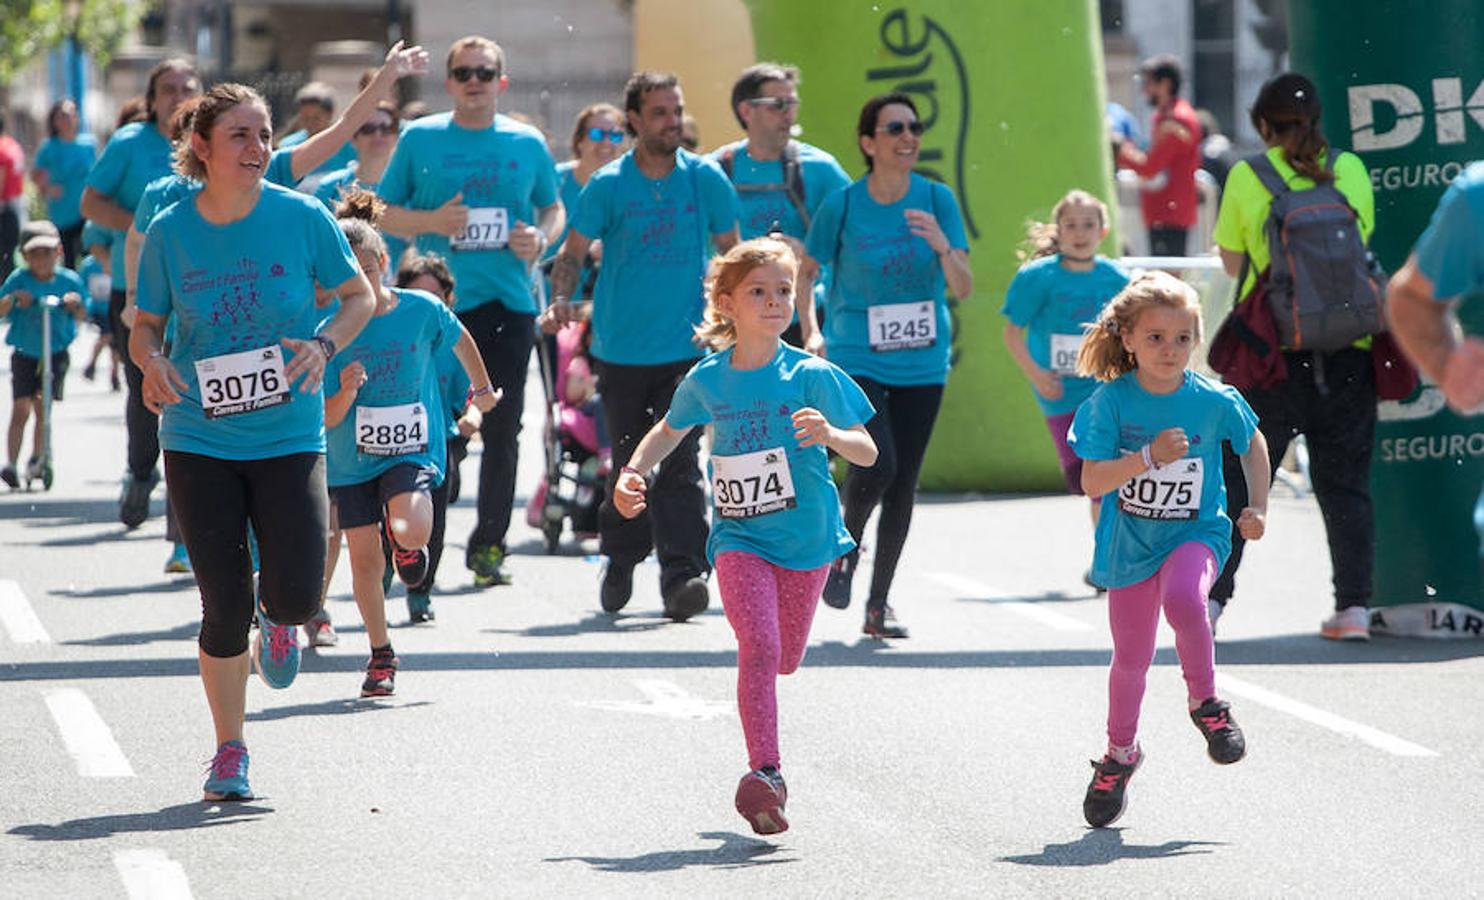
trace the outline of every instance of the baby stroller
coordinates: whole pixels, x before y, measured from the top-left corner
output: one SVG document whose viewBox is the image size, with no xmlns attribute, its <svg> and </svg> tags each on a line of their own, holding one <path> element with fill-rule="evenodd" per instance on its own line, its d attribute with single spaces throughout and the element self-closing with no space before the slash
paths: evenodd
<svg viewBox="0 0 1484 900">
<path fill-rule="evenodd" d="M 611 452 L 603 427 L 601 407 L 592 388 L 594 381 L 585 351 L 590 326 L 587 320 L 566 325 L 555 335 L 543 335 L 536 341 L 547 412 L 544 428 L 545 472 L 527 507 L 527 523 L 542 532 L 548 554 L 557 552 L 566 524 L 578 538 L 594 535 L 598 530 L 598 515 L 611 463 Z"/>
</svg>

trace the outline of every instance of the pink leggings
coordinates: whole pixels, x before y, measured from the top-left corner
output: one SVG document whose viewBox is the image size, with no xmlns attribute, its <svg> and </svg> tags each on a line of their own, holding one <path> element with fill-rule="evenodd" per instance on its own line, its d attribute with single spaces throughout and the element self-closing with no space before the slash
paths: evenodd
<svg viewBox="0 0 1484 900">
<path fill-rule="evenodd" d="M 1154 657 L 1160 607 L 1176 635 L 1176 649 L 1191 700 L 1199 702 L 1215 696 L 1214 647 L 1207 611 L 1207 594 L 1219 571 L 1212 551 L 1203 544 L 1190 541 L 1177 547 L 1153 576 L 1133 586 L 1109 590 L 1108 605 L 1114 650 L 1109 679 L 1108 739 L 1112 745 L 1125 748 L 1135 742 L 1147 671 Z"/>
<path fill-rule="evenodd" d="M 780 567 L 748 552 L 732 551 L 717 555 L 714 566 L 726 616 L 738 639 L 738 706 L 752 770 L 779 764 L 776 687 L 776 676 L 794 673 L 804 658 L 811 624 L 828 572 L 828 566 L 802 571 Z"/>
</svg>

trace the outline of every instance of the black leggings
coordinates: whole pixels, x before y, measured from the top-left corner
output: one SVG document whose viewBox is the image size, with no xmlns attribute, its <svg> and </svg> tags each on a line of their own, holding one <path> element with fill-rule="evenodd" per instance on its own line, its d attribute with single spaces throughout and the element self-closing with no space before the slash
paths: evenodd
<svg viewBox="0 0 1484 900">
<path fill-rule="evenodd" d="M 877 412 L 866 427 L 879 449 L 876 464 L 866 469 L 850 464 L 844 487 L 844 520 L 848 532 L 860 544 L 867 521 L 879 502 L 881 507 L 874 558 L 874 566 L 867 606 L 868 610 L 884 609 L 912 518 L 918 476 L 943 396 L 943 385 L 903 387 L 885 385 L 867 378 L 855 377 Z"/>
<path fill-rule="evenodd" d="M 122 359 L 128 391 L 126 401 L 125 418 L 127 433 L 127 468 L 136 480 L 147 480 L 154 471 L 160 452 L 158 436 L 158 416 L 146 407 L 142 398 L 143 373 L 130 356 L 128 349 L 130 330 L 123 324 L 121 316 L 125 307 L 126 292 L 115 288 L 110 295 L 109 315 L 113 333 L 113 344 Z"/>
<path fill-rule="evenodd" d="M 247 532 L 250 521 L 257 537 L 260 561 L 259 587 L 265 612 L 277 624 L 302 625 L 318 611 L 325 566 L 328 504 L 323 453 L 304 453 L 266 459 L 237 461 L 168 450 L 164 456 L 169 494 L 202 597 L 202 624 L 199 639 L 201 651 L 214 658 L 230 658 L 244 653 L 248 648 L 247 633 L 254 611 L 252 565 Z"/>
<path fill-rule="evenodd" d="M 512 512 L 518 464 L 519 438 L 525 398 L 525 387 L 530 357 L 536 338 L 534 315 L 512 311 L 497 300 L 458 315 L 478 347 L 493 384 L 504 391 L 503 400 L 483 418 L 480 431 L 483 445 L 477 501 L 477 522 L 468 542 L 467 553 L 492 546 L 504 551 Z"/>
</svg>

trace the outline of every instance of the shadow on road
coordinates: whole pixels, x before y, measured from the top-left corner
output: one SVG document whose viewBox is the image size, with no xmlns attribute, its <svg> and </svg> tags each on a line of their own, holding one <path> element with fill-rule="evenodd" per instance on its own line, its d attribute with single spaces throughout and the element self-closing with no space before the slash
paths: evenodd
<svg viewBox="0 0 1484 900">
<path fill-rule="evenodd" d="M 98 647 L 119 646 L 133 646 L 168 641 L 187 641 L 196 642 L 200 629 L 199 621 L 192 621 L 169 629 L 129 633 L 121 633 L 86 639 L 62 641 L 63 646 L 94 646 Z"/>
<path fill-rule="evenodd" d="M 198 585 L 193 577 L 183 576 L 149 584 L 119 585 L 107 586 L 82 590 L 62 588 L 48 591 L 48 595 L 78 599 L 129 596 L 139 594 L 153 594 L 189 590 L 194 591 Z"/>
<path fill-rule="evenodd" d="M 258 801 L 243 803 L 219 803 L 197 802 L 167 807 L 156 812 L 124 814 L 69 820 L 55 825 L 43 824 L 22 825 L 9 830 L 7 834 L 25 837 L 35 841 L 64 841 L 100 839 L 119 834 L 179 831 L 217 827 L 251 821 L 257 817 L 274 811 L 272 807 L 255 805 Z"/>
<path fill-rule="evenodd" d="M 0 496 L 0 518 L 48 520 L 28 523 L 28 527 L 66 527 L 87 524 L 118 524 L 119 505 L 117 498 L 65 499 L 40 493 L 13 493 Z M 151 504 L 150 515 L 154 517 L 163 516 L 165 508 L 163 497 L 156 497 Z M 119 534 L 125 533 L 120 525 Z"/>
<path fill-rule="evenodd" d="M 376 698 L 339 699 L 316 703 L 270 708 L 246 714 L 246 721 L 257 722 L 299 718 L 303 716 L 322 716 L 353 715 L 383 710 L 400 710 L 433 705 L 432 701 L 404 702 L 384 702 Z"/>
<path fill-rule="evenodd" d="M 583 856 L 549 857 L 544 862 L 582 862 L 601 872 L 640 874 L 645 873 L 677 871 L 689 868 L 736 869 L 792 862 L 796 859 L 773 856 L 785 848 L 764 841 L 730 832 L 701 832 L 696 836 L 704 840 L 722 842 L 718 847 L 687 850 L 658 851 L 631 857 L 589 857 Z"/>
<path fill-rule="evenodd" d="M 1182 856 L 1212 854 L 1211 847 L 1226 846 L 1224 842 L 1185 840 L 1169 841 L 1155 845 L 1124 844 L 1121 829 L 1090 829 L 1078 840 L 1065 843 L 1045 845 L 1040 853 L 999 857 L 998 861 L 1022 865 L 1060 867 L 1082 867 L 1104 865 L 1124 859 L 1161 859 Z"/>
<path fill-rule="evenodd" d="M 537 625 L 522 629 L 487 628 L 481 630 L 485 633 L 517 635 L 527 637 L 569 637 L 595 633 L 626 633 L 658 630 L 672 624 L 660 611 L 648 613 L 624 615 L 601 612 L 590 613 L 586 618 L 577 621 Z"/>
</svg>

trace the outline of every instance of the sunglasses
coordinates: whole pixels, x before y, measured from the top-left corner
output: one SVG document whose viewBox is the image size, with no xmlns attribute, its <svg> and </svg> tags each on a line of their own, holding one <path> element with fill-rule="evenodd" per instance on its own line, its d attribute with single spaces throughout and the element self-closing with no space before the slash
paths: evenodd
<svg viewBox="0 0 1484 900">
<path fill-rule="evenodd" d="M 604 129 L 596 127 L 587 128 L 587 135 L 588 139 L 596 143 L 600 143 L 605 139 L 611 143 L 616 145 L 622 143 L 625 137 L 625 132 L 620 129 Z"/>
<path fill-rule="evenodd" d="M 889 123 L 877 130 L 893 137 L 899 137 L 908 131 L 915 136 L 921 136 L 926 128 L 921 121 L 917 120 L 906 122 L 898 120 Z"/>
<path fill-rule="evenodd" d="M 459 66 L 451 69 L 450 74 L 455 80 L 461 83 L 465 83 L 475 76 L 482 82 L 488 83 L 494 80 L 499 73 L 496 68 L 484 66 L 474 67 Z"/>
<path fill-rule="evenodd" d="M 388 136 L 397 133 L 397 127 L 389 123 L 383 124 L 373 124 L 362 125 L 356 132 L 357 136 L 370 136 L 378 134 Z"/>
<path fill-rule="evenodd" d="M 773 97 L 761 97 L 759 98 L 752 98 L 747 101 L 751 106 L 768 108 L 778 112 L 785 112 L 799 106 L 801 101 L 797 98 Z"/>
</svg>

